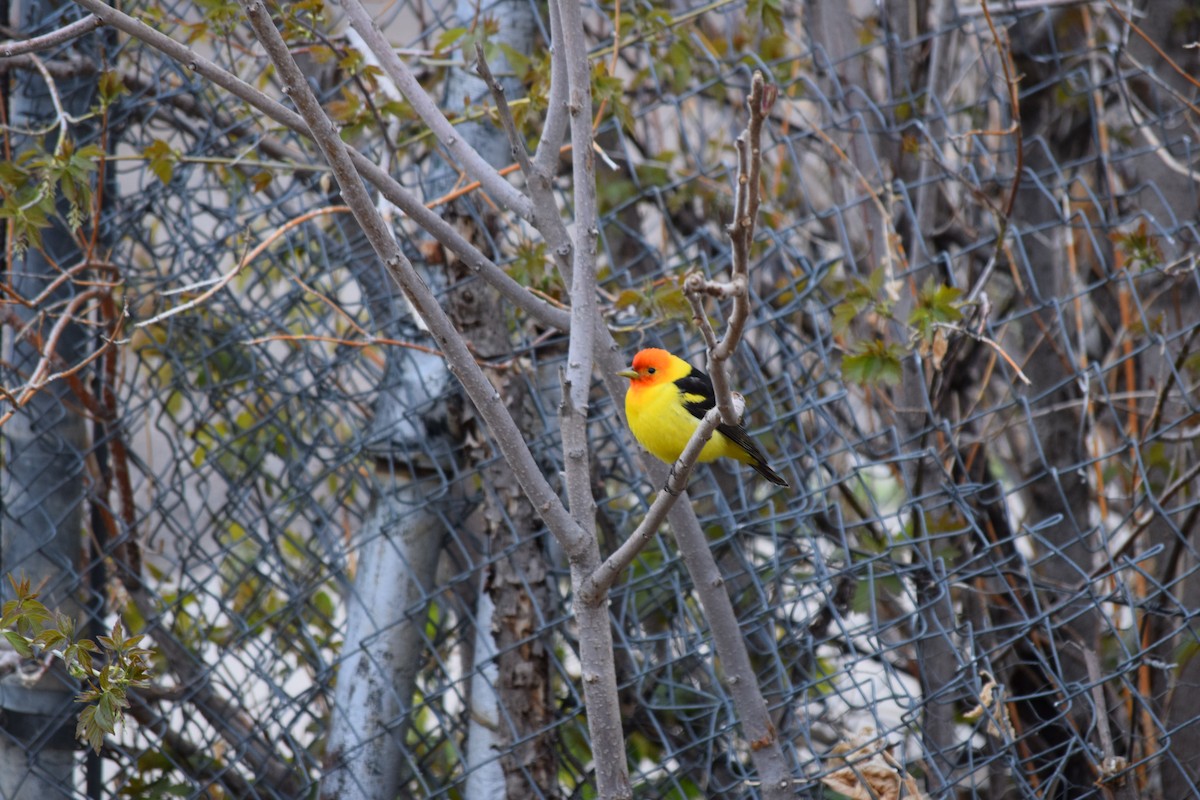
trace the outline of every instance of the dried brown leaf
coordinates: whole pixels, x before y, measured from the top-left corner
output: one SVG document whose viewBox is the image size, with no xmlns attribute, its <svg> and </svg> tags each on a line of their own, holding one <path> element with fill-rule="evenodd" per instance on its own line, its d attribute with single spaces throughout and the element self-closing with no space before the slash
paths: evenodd
<svg viewBox="0 0 1200 800">
<path fill-rule="evenodd" d="M 866 728 L 850 741 L 840 742 L 830 750 L 830 764 L 845 765 L 820 778 L 823 784 L 852 800 L 925 800 L 914 779 L 885 748 L 885 742 L 876 737 L 874 729 Z"/>
<path fill-rule="evenodd" d="M 963 714 L 964 719 L 972 722 L 984 715 L 985 709 L 988 713 L 988 719 L 986 729 L 987 733 L 999 739 L 1006 741 L 1011 741 L 1016 738 L 1015 732 L 1008 715 L 1007 707 L 1003 701 L 1004 687 L 996 682 L 993 676 L 986 671 L 981 671 L 984 683 L 979 695 L 980 703 L 976 706 Z"/>
</svg>

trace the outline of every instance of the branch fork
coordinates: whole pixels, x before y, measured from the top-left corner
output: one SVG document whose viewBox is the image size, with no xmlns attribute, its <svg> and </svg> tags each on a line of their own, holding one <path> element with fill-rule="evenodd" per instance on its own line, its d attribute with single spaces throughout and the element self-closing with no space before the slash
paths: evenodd
<svg viewBox="0 0 1200 800">
<path fill-rule="evenodd" d="M 747 104 L 750 111 L 750 119 L 746 128 L 738 137 L 735 143 L 738 156 L 733 221 L 727 228 L 731 241 L 731 278 L 728 282 L 712 281 L 697 273 L 690 274 L 684 282 L 684 292 L 693 310 L 693 316 L 706 342 L 708 353 L 708 367 L 721 417 L 726 424 L 735 425 L 740 421 L 735 411 L 725 365 L 741 340 L 749 314 L 749 270 L 750 252 L 760 202 L 761 148 L 761 131 L 777 95 L 776 87 L 767 85 L 761 71 L 755 71 Z M 702 299 L 706 296 L 733 301 L 724 338 L 719 339 L 707 316 Z"/>
</svg>

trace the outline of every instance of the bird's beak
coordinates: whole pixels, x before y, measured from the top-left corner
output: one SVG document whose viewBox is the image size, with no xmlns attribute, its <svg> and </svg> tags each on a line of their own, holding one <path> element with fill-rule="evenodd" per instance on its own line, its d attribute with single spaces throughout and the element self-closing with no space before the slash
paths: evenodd
<svg viewBox="0 0 1200 800">
<path fill-rule="evenodd" d="M 632 369 L 628 369 L 617 372 L 616 375 L 618 376 L 630 379 L 636 379 L 640 377 L 638 372 Z"/>
</svg>

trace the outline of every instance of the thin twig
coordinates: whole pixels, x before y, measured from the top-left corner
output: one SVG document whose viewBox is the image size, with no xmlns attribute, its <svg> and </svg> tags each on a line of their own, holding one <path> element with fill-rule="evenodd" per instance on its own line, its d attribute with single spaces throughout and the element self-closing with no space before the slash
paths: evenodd
<svg viewBox="0 0 1200 800">
<path fill-rule="evenodd" d="M 14 340 L 29 339 L 41 356 L 29 378 L 23 386 L 12 389 L 0 389 L 0 393 L 12 406 L 0 416 L 0 428 L 46 386 L 60 380 L 65 380 L 91 413 L 99 414 L 98 406 L 77 378 L 77 374 L 119 343 L 117 339 L 124 323 L 124 317 L 117 318 L 109 335 L 103 336 L 104 344 L 77 363 L 55 373 L 49 373 L 51 366 L 62 358 L 57 354 L 58 340 L 72 322 L 78 321 L 76 313 L 80 305 L 89 300 L 103 301 L 109 291 L 103 287 L 93 287 L 72 297 L 48 335 L 43 339 L 33 328 L 32 323 L 14 334 Z"/>
<path fill-rule="evenodd" d="M 36 69 L 43 77 L 55 111 L 56 124 L 60 131 L 55 150 L 56 155 L 60 152 L 69 134 L 69 124 L 77 121 L 69 114 L 64 109 L 59 95 L 55 78 L 50 73 L 40 58 L 30 52 L 27 56 Z"/>
<path fill-rule="evenodd" d="M 181 292 L 191 291 L 206 285 L 211 287 L 199 296 L 181 305 L 169 309 L 150 319 L 138 323 L 133 327 L 141 328 L 158 322 L 199 305 L 222 289 L 252 261 L 276 240 L 289 230 L 318 216 L 350 212 L 349 206 L 335 205 L 311 210 L 278 227 L 252 250 L 243 257 L 235 267 L 226 274 L 182 287 L 162 292 L 164 296 Z"/>
<path fill-rule="evenodd" d="M 1084 660 L 1089 678 L 1094 709 L 1095 726 L 1100 740 L 1102 760 L 1099 766 L 1101 777 L 1100 784 L 1104 783 L 1116 773 L 1124 769 L 1126 763 L 1124 758 L 1117 755 L 1109 723 L 1109 712 L 1105 698 L 1102 675 L 1098 657 L 1092 648 L 1083 646 L 1073 640 L 1065 643 L 1072 646 L 1080 652 Z"/>
<path fill-rule="evenodd" d="M 1167 397 L 1174 387 L 1176 379 L 1183 367 L 1184 362 L 1190 357 L 1192 344 L 1200 332 L 1200 326 L 1195 326 L 1188 332 L 1172 365 L 1172 369 L 1168 371 L 1156 393 L 1154 405 L 1141 434 L 1142 443 L 1147 443 L 1149 437 L 1156 429 L 1161 418 Z"/>
<path fill-rule="evenodd" d="M 1107 0 L 1108 4 L 1116 15 L 1148 45 L 1179 75 L 1196 88 L 1200 88 L 1200 82 L 1174 60 L 1150 37 L 1120 9 L 1115 0 Z"/>
<path fill-rule="evenodd" d="M 121 285 L 120 281 L 103 282 L 99 281 L 71 280 L 81 273 L 93 269 L 97 269 L 111 272 L 115 274 L 117 270 L 116 266 L 110 262 L 84 259 L 71 267 L 63 269 L 56 266 L 57 276 L 48 284 L 34 298 L 24 298 L 9 286 L 0 284 L 0 290 L 12 297 L 14 301 L 28 308 L 38 308 L 64 283 L 68 281 L 80 286 L 96 286 L 111 289 Z"/>
<path fill-rule="evenodd" d="M 222 275 L 205 291 L 193 298 L 179 305 L 171 307 L 148 319 L 135 323 L 134 328 L 142 328 L 152 325 L 201 305 L 230 283 L 252 261 L 254 256 L 263 249 L 261 245 L 251 253 L 243 255 L 237 262 L 234 267 Z"/>
<path fill-rule="evenodd" d="M 438 356 L 444 356 L 442 352 L 436 349 L 410 342 L 388 338 L 371 336 L 363 340 L 355 340 L 332 336 L 315 334 L 277 334 L 253 338 L 243 341 L 247 345 L 256 345 L 273 342 L 317 342 L 333 344 L 340 347 L 361 348 L 380 346 L 390 346 L 403 348 Z"/>
<path fill-rule="evenodd" d="M 1004 349 L 999 343 L 983 334 L 963 326 L 946 323 L 935 323 L 933 327 L 944 329 L 953 333 L 967 336 L 993 348 L 999 355 L 1014 371 L 1018 379 L 1025 385 L 1031 385 L 1031 382 L 1019 365 Z"/>
<path fill-rule="evenodd" d="M 55 47 L 73 39 L 87 34 L 103 25 L 102 20 L 93 13 L 85 17 L 41 36 L 20 40 L 12 40 L 0 43 L 0 57 L 7 58 L 29 54 Z"/>
<path fill-rule="evenodd" d="M 1003 7 L 998 13 L 1011 14 L 1034 10 L 1042 10 L 1055 7 L 1067 7 L 1077 5 L 1090 5 L 1098 0 L 1004 0 Z M 985 12 L 981 6 L 965 5 L 955 9 L 955 14 L 967 18 L 982 16 Z"/>
<path fill-rule="evenodd" d="M 988 0 L 981 0 L 981 9 L 995 42 L 1009 94 L 1010 112 L 1013 123 L 1016 127 L 1013 138 L 1015 153 L 1015 158 L 1013 182 L 1010 188 L 1008 200 L 1004 208 L 1001 224 L 1003 226 L 997 241 L 1004 241 L 1004 231 L 1013 210 L 1020 187 L 1024 160 L 1023 138 L 1021 132 L 1019 91 L 1010 47 L 1002 39 L 994 24 L 988 8 Z"/>
<path fill-rule="evenodd" d="M 297 275 L 292 275 L 291 279 L 309 293 L 315 296 L 336 314 L 343 319 L 348 326 L 360 335 L 366 338 L 371 338 L 370 334 L 361 326 L 355 320 L 344 308 L 325 294 L 317 291 Z"/>
<path fill-rule="evenodd" d="M 486 60 L 482 42 L 476 42 L 476 69 L 491 91 L 502 126 L 509 140 L 513 157 L 528 181 L 533 172 L 528 151 L 516 127 L 515 121 L 508 104 L 504 88 L 494 76 Z"/>
</svg>

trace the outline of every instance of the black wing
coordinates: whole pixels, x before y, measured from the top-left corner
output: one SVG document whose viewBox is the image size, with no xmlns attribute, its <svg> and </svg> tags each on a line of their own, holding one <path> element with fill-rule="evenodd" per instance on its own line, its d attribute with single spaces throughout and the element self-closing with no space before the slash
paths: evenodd
<svg viewBox="0 0 1200 800">
<path fill-rule="evenodd" d="M 710 377 L 705 373 L 693 367 L 690 374 L 678 380 L 676 384 L 684 394 L 684 406 L 696 419 L 702 419 L 715 405 L 715 396 Z M 731 426 L 721 422 L 716 429 L 741 447 L 755 460 L 761 462 L 765 461 L 761 452 L 741 425 Z"/>
<path fill-rule="evenodd" d="M 702 419 L 708 411 L 715 406 L 715 395 L 710 376 L 693 366 L 691 372 L 686 376 L 677 380 L 676 384 L 684 395 L 684 406 L 696 419 Z"/>
<path fill-rule="evenodd" d="M 696 419 L 702 419 L 715 405 L 715 396 L 710 377 L 699 369 L 692 367 L 691 373 L 675 382 L 684 395 L 684 406 Z M 742 425 L 731 426 L 721 422 L 717 427 L 718 431 L 746 452 L 750 459 L 750 464 L 757 472 L 776 485 L 787 487 L 788 483 L 768 466 L 764 455 Z"/>
</svg>

